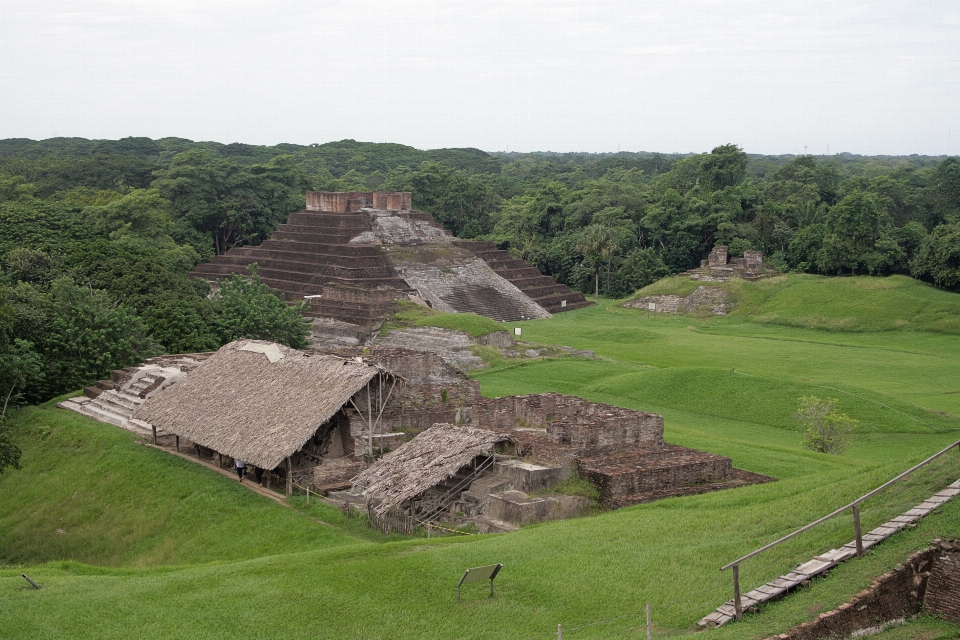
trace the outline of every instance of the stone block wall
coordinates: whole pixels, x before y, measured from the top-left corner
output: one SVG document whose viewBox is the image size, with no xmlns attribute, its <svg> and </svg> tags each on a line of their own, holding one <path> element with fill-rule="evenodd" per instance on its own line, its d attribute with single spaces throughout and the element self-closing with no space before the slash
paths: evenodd
<svg viewBox="0 0 960 640">
<path fill-rule="evenodd" d="M 411 192 L 387 192 L 376 191 L 372 192 L 306 192 L 306 209 L 312 211 L 319 211 L 335 213 L 346 213 L 359 212 L 362 208 L 371 207 L 376 209 L 395 210 L 410 210 L 412 201 Z"/>
<path fill-rule="evenodd" d="M 929 577 L 924 602 L 925 609 L 934 614 L 954 624 L 960 624 L 960 543 L 952 543 L 941 542 L 938 546 L 934 560 L 934 564 Z"/>
<path fill-rule="evenodd" d="M 365 205 L 366 201 L 367 193 L 361 192 L 306 192 L 306 209 L 312 211 L 320 211 L 336 213 L 346 213 L 359 211 Z"/>
<path fill-rule="evenodd" d="M 361 357 L 405 379 L 405 383 L 395 387 L 374 434 L 402 431 L 413 434 L 426 429 L 437 423 L 455 423 L 463 409 L 480 400 L 480 385 L 452 366 L 436 353 L 393 348 L 350 348 L 346 349 L 313 349 L 317 353 L 335 353 L 343 357 Z M 365 449 L 366 422 L 352 409 L 348 414 L 351 434 L 358 444 L 356 450 L 359 456 Z"/>
<path fill-rule="evenodd" d="M 372 208 L 386 210 L 410 210 L 412 207 L 412 196 L 411 192 L 388 192 L 376 191 L 372 193 Z"/>
<path fill-rule="evenodd" d="M 744 262 L 747 269 L 758 270 L 762 267 L 763 262 L 762 258 L 763 254 L 761 251 L 753 250 L 744 251 Z"/>
<path fill-rule="evenodd" d="M 546 394 L 513 396 L 479 401 L 472 407 L 471 426 L 496 430 L 506 430 L 518 428 L 542 428 L 546 430 L 546 440 L 558 444 L 569 445 L 582 455 L 639 447 L 644 448 L 663 446 L 663 420 L 661 416 L 599 403 L 593 403 L 577 397 L 553 393 Z"/>
<path fill-rule="evenodd" d="M 706 483 L 722 482 L 730 479 L 733 473 L 732 460 L 726 457 L 673 445 L 665 445 L 661 448 L 644 451 L 638 450 L 596 458 L 576 459 L 576 468 L 580 476 L 596 485 L 601 495 L 601 502 L 608 505 L 619 504 L 625 497 L 646 492 L 666 490 Z"/>
<path fill-rule="evenodd" d="M 728 261 L 728 246 L 717 246 L 712 249 L 707 261 L 708 265 L 706 266 L 715 267 L 726 266 Z"/>
</svg>

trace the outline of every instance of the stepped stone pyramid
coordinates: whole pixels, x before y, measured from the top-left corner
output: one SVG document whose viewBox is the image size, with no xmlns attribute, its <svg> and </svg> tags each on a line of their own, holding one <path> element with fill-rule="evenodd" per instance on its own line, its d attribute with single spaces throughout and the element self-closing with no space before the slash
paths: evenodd
<svg viewBox="0 0 960 640">
<path fill-rule="evenodd" d="M 428 213 L 412 210 L 410 192 L 307 192 L 305 209 L 292 214 L 262 245 L 237 247 L 197 267 L 191 275 L 213 281 L 246 272 L 247 265 L 256 262 L 262 281 L 283 294 L 288 301 L 310 299 L 315 335 L 346 344 L 360 343 L 393 312 L 396 298 L 410 298 L 444 312 L 473 312 L 502 322 L 537 318 L 590 305 L 583 295 L 543 274 L 490 243 L 456 239 Z"/>
</svg>

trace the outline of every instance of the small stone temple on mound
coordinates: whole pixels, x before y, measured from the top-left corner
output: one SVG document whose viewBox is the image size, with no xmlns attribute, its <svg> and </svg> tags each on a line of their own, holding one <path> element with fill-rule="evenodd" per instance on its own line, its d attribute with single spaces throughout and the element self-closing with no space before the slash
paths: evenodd
<svg viewBox="0 0 960 640">
<path fill-rule="evenodd" d="M 146 399 L 133 416 L 166 432 L 190 441 L 200 454 L 200 447 L 284 477 L 290 495 L 294 483 L 316 487 L 325 475 L 348 476 L 363 468 L 364 453 L 371 456 L 379 420 L 394 391 L 405 381 L 384 368 L 356 358 L 347 359 L 329 355 L 312 355 L 269 342 L 254 340 L 239 340 L 226 345 L 161 394 Z M 363 425 L 353 433 L 347 413 L 360 417 Z"/>
</svg>

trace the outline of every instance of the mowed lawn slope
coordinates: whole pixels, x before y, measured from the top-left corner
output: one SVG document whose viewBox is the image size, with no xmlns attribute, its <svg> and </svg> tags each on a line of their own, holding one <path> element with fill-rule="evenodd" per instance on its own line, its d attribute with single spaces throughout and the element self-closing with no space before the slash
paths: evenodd
<svg viewBox="0 0 960 640">
<path fill-rule="evenodd" d="M 19 442 L 24 451 L 24 469 L 0 474 L 0 563 L 17 564 L 66 559 L 102 566 L 120 567 L 192 564 L 231 560 L 365 542 L 330 526 L 322 526 L 292 510 L 279 507 L 243 488 L 233 479 L 225 478 L 195 464 L 143 445 L 142 439 L 128 432 L 64 410 L 27 408 L 18 416 Z"/>
<path fill-rule="evenodd" d="M 657 637 L 692 634 L 696 620 L 730 597 L 730 575 L 718 567 L 844 504 L 960 437 L 958 337 L 937 330 L 828 331 L 754 322 L 750 316 L 703 320 L 653 316 L 608 304 L 521 324 L 525 340 L 596 350 L 599 359 L 564 358 L 504 366 L 476 374 L 486 395 L 557 391 L 664 414 L 668 441 L 730 456 L 738 467 L 779 477 L 779 482 L 643 505 L 586 518 L 529 527 L 509 535 L 387 541 L 364 534 L 323 507 L 288 509 L 246 492 L 226 479 L 136 443 L 117 429 L 70 415 L 67 427 L 62 410 L 34 410 L 23 413 L 26 447 L 23 470 L 0 475 L 0 558 L 5 562 L 36 563 L 57 558 L 82 560 L 0 570 L 0 637 L 156 637 L 493 638 L 550 638 L 561 622 L 568 638 L 638 637 L 646 601 L 653 605 Z M 839 604 L 933 538 L 960 532 L 960 502 L 955 501 L 874 549 L 868 557 L 835 568 L 830 576 L 739 623 L 706 633 L 706 638 L 757 638 L 776 633 Z M 831 456 L 804 451 L 791 417 L 799 394 L 840 397 L 841 409 L 862 422 L 854 444 L 845 455 Z M 742 580 L 748 590 L 853 537 L 851 521 L 842 517 L 743 565 Z M 874 527 L 960 477 L 960 455 L 953 453 L 864 506 L 864 527 Z M 85 551 L 89 545 L 65 542 L 73 533 L 56 534 L 58 510 L 87 494 L 87 512 L 102 501 L 110 507 L 71 525 L 92 541 L 112 523 L 130 522 L 139 508 L 153 528 L 119 550 Z M 482 585 L 471 588 L 463 605 L 455 602 L 455 585 L 464 568 L 503 561 L 496 597 L 487 601 Z M 104 441 L 117 442 L 108 467 L 122 466 L 129 478 L 106 500 L 110 480 L 98 457 Z M 174 491 L 177 500 L 151 507 L 155 487 Z M 88 474 L 54 468 L 65 461 L 98 469 Z M 34 592 L 18 574 L 25 571 L 46 588 Z M 885 295 L 882 288 L 861 288 L 859 296 Z M 934 621 L 926 626 L 949 635 L 952 627 Z M 65 545 L 56 553 L 45 553 L 45 543 Z M 128 513 L 127 517 L 108 516 L 114 507 Z M 805 305 L 816 306 L 816 288 Z"/>
</svg>

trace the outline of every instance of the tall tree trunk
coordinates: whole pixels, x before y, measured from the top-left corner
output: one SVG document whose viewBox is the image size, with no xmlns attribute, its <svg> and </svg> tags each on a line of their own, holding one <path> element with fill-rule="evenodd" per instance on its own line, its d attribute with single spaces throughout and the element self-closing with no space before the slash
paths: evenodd
<svg viewBox="0 0 960 640">
<path fill-rule="evenodd" d="M 607 271 L 606 286 L 605 295 L 610 296 L 610 287 L 611 271 L 612 257 L 608 258 L 607 267 Z"/>
<path fill-rule="evenodd" d="M 599 296 L 598 282 L 599 284 L 599 271 L 600 269 L 598 265 L 596 268 L 595 266 L 595 297 Z"/>
</svg>

